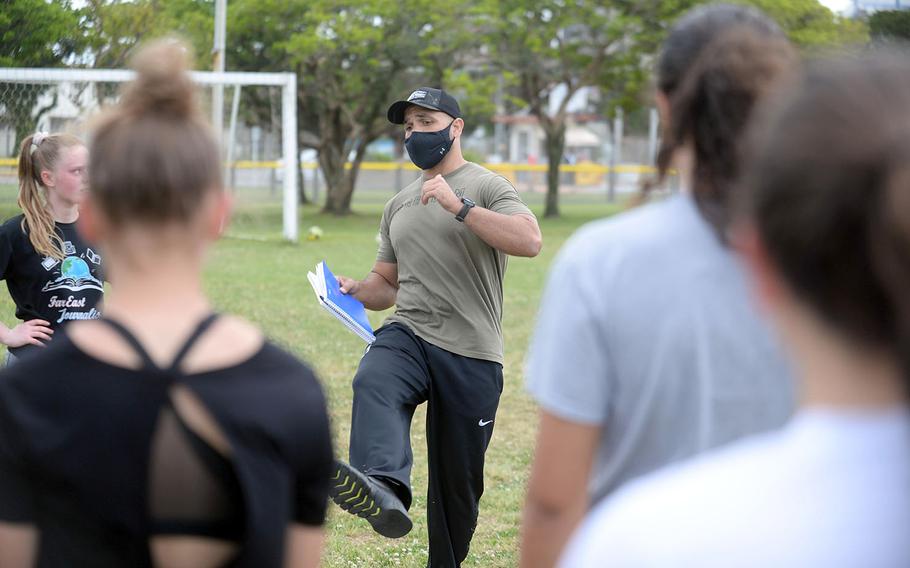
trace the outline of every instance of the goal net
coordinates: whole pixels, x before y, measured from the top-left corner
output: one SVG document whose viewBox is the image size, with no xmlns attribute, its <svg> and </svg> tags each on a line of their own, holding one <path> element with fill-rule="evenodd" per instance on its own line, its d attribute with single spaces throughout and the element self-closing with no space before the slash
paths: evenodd
<svg viewBox="0 0 910 568">
<path fill-rule="evenodd" d="M 235 196 L 234 234 L 267 238 L 279 235 L 296 242 L 298 235 L 298 172 L 296 78 L 293 73 L 193 72 L 192 76 L 199 86 L 203 107 L 212 119 L 213 129 L 221 143 L 226 185 Z M 106 105 L 116 102 L 122 83 L 132 79 L 133 71 L 119 70 L 0 68 L 0 212 L 7 218 L 15 207 L 17 187 L 16 168 L 19 142 L 34 131 L 67 132 L 85 137 L 90 118 Z"/>
</svg>

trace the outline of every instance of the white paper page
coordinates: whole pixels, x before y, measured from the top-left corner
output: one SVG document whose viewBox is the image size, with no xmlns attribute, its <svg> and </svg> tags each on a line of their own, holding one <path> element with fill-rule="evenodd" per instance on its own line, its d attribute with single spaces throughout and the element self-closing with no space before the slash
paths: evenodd
<svg viewBox="0 0 910 568">
<path fill-rule="evenodd" d="M 325 296 L 320 294 L 321 288 L 317 275 L 310 271 L 307 275 L 307 277 L 315 294 L 320 301 Z"/>
</svg>

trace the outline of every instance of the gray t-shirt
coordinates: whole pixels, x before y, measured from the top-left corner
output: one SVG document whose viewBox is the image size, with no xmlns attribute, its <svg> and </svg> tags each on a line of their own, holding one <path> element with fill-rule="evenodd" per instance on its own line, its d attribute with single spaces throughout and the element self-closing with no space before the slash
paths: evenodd
<svg viewBox="0 0 910 568">
<path fill-rule="evenodd" d="M 502 285 L 509 256 L 489 246 L 433 199 L 426 206 L 420 203 L 423 178 L 407 186 L 387 203 L 380 224 L 380 244 L 376 260 L 383 262 L 397 263 L 399 285 L 395 312 L 385 320 L 403 323 L 429 343 L 459 355 L 503 363 L 503 346 L 501 326 L 503 296 Z M 479 206 L 505 215 L 522 214 L 533 215 L 520 199 L 516 190 L 505 178 L 473 163 L 467 163 L 444 177 L 456 195 L 473 200 Z"/>
<path fill-rule="evenodd" d="M 690 195 L 680 195 L 583 227 L 565 244 L 552 268 L 527 362 L 527 389 L 547 412 L 569 421 L 602 427 L 601 439 L 591 475 L 590 498 L 595 503 L 625 481 L 742 436 L 782 425 L 794 410 L 794 384 L 779 347 L 751 302 L 745 277 L 733 253 L 723 246 L 699 213 Z"/>
</svg>

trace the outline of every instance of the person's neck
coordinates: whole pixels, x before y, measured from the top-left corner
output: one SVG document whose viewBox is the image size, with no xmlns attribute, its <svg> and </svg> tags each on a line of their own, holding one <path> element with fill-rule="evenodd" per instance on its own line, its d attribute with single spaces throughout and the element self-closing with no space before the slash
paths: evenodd
<svg viewBox="0 0 910 568">
<path fill-rule="evenodd" d="M 809 407 L 829 407 L 863 409 L 879 409 L 909 404 L 900 369 L 893 356 L 883 351 L 859 348 L 844 340 L 819 337 L 812 340 L 808 349 L 804 348 L 797 361 L 797 370 L 802 379 L 802 405 Z"/>
<path fill-rule="evenodd" d="M 55 222 L 64 223 L 73 223 L 79 218 L 79 208 L 78 204 L 69 202 L 58 198 L 56 192 L 48 191 L 48 205 Z"/>
<path fill-rule="evenodd" d="M 450 151 L 441 162 L 432 168 L 423 171 L 424 179 L 430 179 L 438 175 L 446 176 L 467 163 L 462 154 L 460 147 L 454 144 Z"/>
<path fill-rule="evenodd" d="M 686 145 L 676 150 L 674 154 L 672 162 L 672 167 L 676 170 L 678 178 L 680 181 L 680 191 L 684 193 L 692 193 L 694 186 L 694 154 L 691 145 Z"/>
<path fill-rule="evenodd" d="M 141 329 L 156 330 L 169 329 L 178 321 L 197 320 L 211 311 L 211 306 L 203 290 L 201 272 L 202 259 L 182 251 L 171 253 L 159 250 L 153 255 L 134 254 L 127 258 L 117 253 L 107 253 L 105 263 L 108 278 L 111 283 L 111 290 L 104 298 L 104 313 Z"/>
</svg>

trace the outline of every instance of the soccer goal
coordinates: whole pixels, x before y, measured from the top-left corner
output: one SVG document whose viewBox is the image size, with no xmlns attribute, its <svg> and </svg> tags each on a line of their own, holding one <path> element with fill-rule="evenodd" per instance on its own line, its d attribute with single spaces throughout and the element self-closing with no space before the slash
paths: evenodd
<svg viewBox="0 0 910 568">
<path fill-rule="evenodd" d="M 235 196 L 236 212 L 234 225 L 236 234 L 267 238 L 277 233 L 279 227 L 284 238 L 295 242 L 298 238 L 298 167 L 296 77 L 294 73 L 192 72 L 192 78 L 199 84 L 202 104 L 212 118 L 215 133 L 221 141 L 225 168 L 225 182 Z M 133 78 L 133 72 L 124 70 L 0 68 L 0 206 L 16 199 L 16 165 L 19 141 L 36 130 L 63 131 L 85 136 L 90 118 L 106 105 L 116 102 L 121 84 Z M 224 102 L 221 109 L 212 105 L 212 99 Z"/>
</svg>

